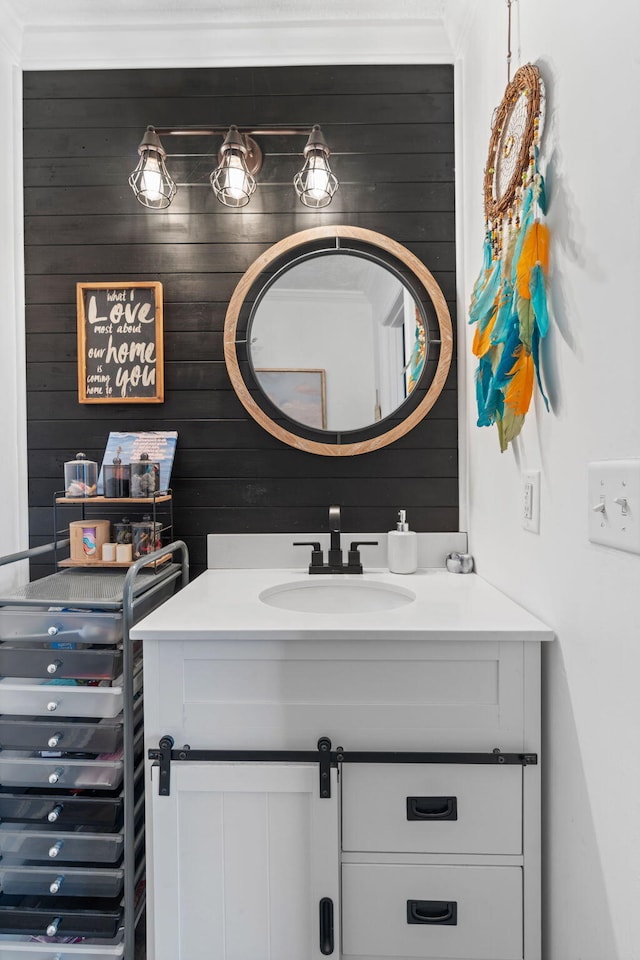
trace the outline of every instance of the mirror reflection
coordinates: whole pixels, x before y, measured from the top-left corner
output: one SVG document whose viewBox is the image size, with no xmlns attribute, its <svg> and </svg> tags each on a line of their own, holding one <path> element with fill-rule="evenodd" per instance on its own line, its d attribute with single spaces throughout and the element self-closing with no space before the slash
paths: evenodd
<svg viewBox="0 0 640 960">
<path fill-rule="evenodd" d="M 274 405 L 284 414 L 298 423 L 321 430 L 343 432 L 365 428 L 393 414 L 413 392 L 423 371 L 429 343 L 422 308 L 407 285 L 388 267 L 355 252 L 336 249 L 299 261 L 281 272 L 256 302 L 248 329 L 248 355 L 258 384 Z"/>
</svg>

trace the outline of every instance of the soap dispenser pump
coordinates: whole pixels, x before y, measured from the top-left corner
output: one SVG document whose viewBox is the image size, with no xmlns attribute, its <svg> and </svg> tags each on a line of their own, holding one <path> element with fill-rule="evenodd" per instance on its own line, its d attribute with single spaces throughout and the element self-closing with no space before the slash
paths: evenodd
<svg viewBox="0 0 640 960">
<path fill-rule="evenodd" d="M 417 547 L 417 534 L 410 530 L 406 517 L 406 511 L 403 509 L 398 511 L 398 521 L 394 530 L 388 532 L 388 562 L 390 573 L 409 574 L 416 572 L 418 566 Z"/>
</svg>

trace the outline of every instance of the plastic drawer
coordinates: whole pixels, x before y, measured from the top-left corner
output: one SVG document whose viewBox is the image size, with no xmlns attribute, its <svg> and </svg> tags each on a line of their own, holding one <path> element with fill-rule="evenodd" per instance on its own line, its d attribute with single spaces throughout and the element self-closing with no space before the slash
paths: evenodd
<svg viewBox="0 0 640 960">
<path fill-rule="evenodd" d="M 64 943 L 36 942 L 29 937 L 22 938 L 12 937 L 7 937 L 0 935 L 0 960 L 121 960 L 124 954 L 124 943 L 122 939 L 114 944 L 109 941 L 99 942 L 94 942 L 85 939 L 78 943 Z"/>
<path fill-rule="evenodd" d="M 61 864 L 57 867 L 0 865 L 0 880 L 2 891 L 8 895 L 37 896 L 84 897 L 112 898 L 120 895 L 123 886 L 124 872 L 122 868 L 106 869 L 90 868 L 76 868 Z"/>
<path fill-rule="evenodd" d="M 123 850 L 123 835 L 118 833 L 111 834 L 91 832 L 86 828 L 80 827 L 73 831 L 62 831 L 56 828 L 56 824 L 28 828 L 20 825 L 1 823 L 0 828 L 0 851 L 3 863 L 29 860 L 37 860 L 65 862 L 115 863 L 121 857 Z"/>
<path fill-rule="evenodd" d="M 107 717 L 115 717 L 122 711 L 123 699 L 122 677 L 118 677 L 112 686 L 88 686 L 60 683 L 52 683 L 34 678 L 23 679 L 7 678 L 0 679 L 0 713 L 13 715 L 26 716 Z M 141 689 L 142 672 L 140 669 L 134 678 L 134 693 Z"/>
<path fill-rule="evenodd" d="M 98 612 L 82 610 L 68 611 L 51 609 L 6 607 L 0 610 L 0 639 L 5 640 L 12 639 L 54 641 L 63 645 L 78 643 L 92 643 L 113 644 L 122 640 L 122 612 Z"/>
<path fill-rule="evenodd" d="M 49 678 L 53 677 L 91 679 L 112 679 L 122 672 L 122 650 L 113 646 L 101 648 L 73 649 L 54 648 L 50 643 L 33 646 L 22 643 L 6 642 L 0 644 L 0 675 L 14 677 Z"/>
<path fill-rule="evenodd" d="M 71 719 L 31 718 L 0 716 L 0 747 L 4 750 L 50 750 L 79 751 L 93 753 L 113 753 L 121 748 L 123 736 L 123 728 L 120 718 L 104 718 L 96 722 Z"/>
<path fill-rule="evenodd" d="M 124 912 L 118 902 L 107 901 L 101 904 L 99 900 L 86 900 L 81 910 L 73 899 L 65 898 L 58 901 L 51 897 L 25 897 L 2 894 L 0 898 L 0 933 L 15 934 L 20 935 L 25 934 L 45 936 L 83 936 L 113 939 L 116 935 Z"/>
<path fill-rule="evenodd" d="M 96 829 L 114 829 L 122 817 L 123 801 L 121 794 L 113 797 L 94 795 L 89 791 L 80 795 L 70 795 L 62 791 L 52 790 L 45 794 L 29 790 L 19 793 L 4 789 L 0 793 L 0 820 L 32 824 L 39 823 L 50 823 L 59 827 L 67 827 L 78 824 L 87 824 Z"/>
<path fill-rule="evenodd" d="M 121 757 L 114 759 L 99 758 L 95 760 L 65 758 L 43 758 L 35 755 L 9 751 L 0 753 L 0 782 L 6 786 L 63 787 L 69 789 L 99 789 L 112 790 L 118 788 L 123 778 L 123 761 Z"/>
</svg>

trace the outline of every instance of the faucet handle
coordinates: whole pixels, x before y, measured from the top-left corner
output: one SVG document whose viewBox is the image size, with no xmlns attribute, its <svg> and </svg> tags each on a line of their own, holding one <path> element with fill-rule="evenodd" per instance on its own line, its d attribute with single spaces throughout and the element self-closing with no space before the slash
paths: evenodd
<svg viewBox="0 0 640 960">
<path fill-rule="evenodd" d="M 293 542 L 292 546 L 312 546 L 311 562 L 310 567 L 323 566 L 323 554 L 320 542 Z"/>
<path fill-rule="evenodd" d="M 348 553 L 348 568 L 359 568 L 357 572 L 362 572 L 362 567 L 360 558 L 359 547 L 366 545 L 378 545 L 379 541 L 355 541 L 350 543 L 350 547 Z"/>
</svg>

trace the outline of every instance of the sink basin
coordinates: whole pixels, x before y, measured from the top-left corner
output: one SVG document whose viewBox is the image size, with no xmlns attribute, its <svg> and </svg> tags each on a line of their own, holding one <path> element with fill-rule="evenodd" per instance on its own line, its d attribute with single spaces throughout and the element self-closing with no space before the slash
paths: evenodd
<svg viewBox="0 0 640 960">
<path fill-rule="evenodd" d="M 416 599 L 415 593 L 402 587 L 391 584 L 336 576 L 284 583 L 264 590 L 259 595 L 259 600 L 270 606 L 299 612 L 318 613 L 331 615 L 355 613 L 365 613 L 390 610 L 408 605 Z"/>
</svg>

